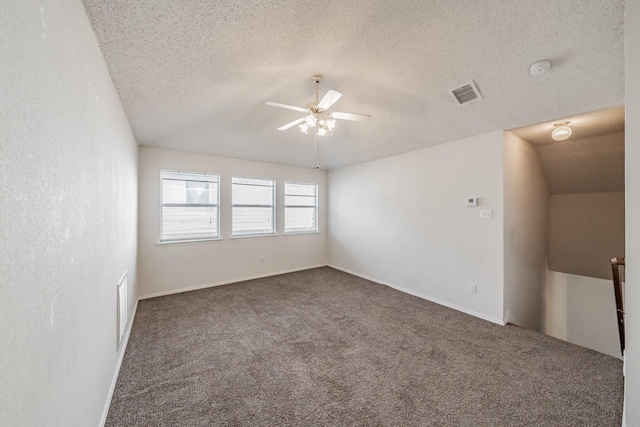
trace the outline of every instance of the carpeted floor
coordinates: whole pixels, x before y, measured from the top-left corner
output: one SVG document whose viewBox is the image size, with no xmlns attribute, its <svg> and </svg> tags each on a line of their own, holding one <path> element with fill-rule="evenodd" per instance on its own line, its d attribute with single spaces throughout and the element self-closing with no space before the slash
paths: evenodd
<svg viewBox="0 0 640 427">
<path fill-rule="evenodd" d="M 620 426 L 623 394 L 622 364 L 621 360 L 521 328 L 496 325 L 330 268 L 322 268 L 141 301 L 139 306 L 107 419 L 107 426 L 542 426 Z"/>
</svg>

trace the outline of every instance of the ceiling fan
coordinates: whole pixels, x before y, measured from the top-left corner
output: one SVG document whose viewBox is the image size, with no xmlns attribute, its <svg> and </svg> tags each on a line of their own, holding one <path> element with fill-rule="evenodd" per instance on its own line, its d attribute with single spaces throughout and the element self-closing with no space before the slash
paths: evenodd
<svg viewBox="0 0 640 427">
<path fill-rule="evenodd" d="M 277 129 L 283 131 L 298 125 L 301 131 L 306 134 L 310 128 L 316 128 L 315 134 L 319 136 L 323 136 L 332 131 L 336 124 L 336 119 L 341 120 L 360 121 L 362 122 L 370 120 L 371 116 L 367 114 L 336 112 L 331 112 L 327 110 L 342 97 L 342 94 L 333 90 L 329 90 L 319 102 L 318 97 L 319 83 L 323 80 L 323 75 L 313 75 L 312 79 L 316 86 L 316 97 L 315 101 L 308 104 L 303 108 L 290 105 L 273 102 L 266 102 L 266 105 L 293 110 L 303 113 L 304 116 L 285 125 Z"/>
</svg>

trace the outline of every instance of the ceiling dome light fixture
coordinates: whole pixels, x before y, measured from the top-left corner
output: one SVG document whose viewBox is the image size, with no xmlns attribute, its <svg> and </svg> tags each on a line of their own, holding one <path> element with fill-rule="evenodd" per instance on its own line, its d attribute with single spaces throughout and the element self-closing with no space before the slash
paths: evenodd
<svg viewBox="0 0 640 427">
<path fill-rule="evenodd" d="M 552 138 L 556 141 L 562 141 L 568 139 L 572 134 L 572 129 L 568 126 L 569 122 L 554 124 L 554 129 L 551 134 Z"/>
</svg>

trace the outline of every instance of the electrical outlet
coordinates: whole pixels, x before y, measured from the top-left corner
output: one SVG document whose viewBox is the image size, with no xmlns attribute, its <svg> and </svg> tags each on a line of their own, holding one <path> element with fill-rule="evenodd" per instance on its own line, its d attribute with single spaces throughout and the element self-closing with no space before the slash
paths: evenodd
<svg viewBox="0 0 640 427">
<path fill-rule="evenodd" d="M 478 293 L 477 292 L 477 287 L 476 283 L 469 283 L 468 288 L 468 292 L 474 294 Z"/>
</svg>

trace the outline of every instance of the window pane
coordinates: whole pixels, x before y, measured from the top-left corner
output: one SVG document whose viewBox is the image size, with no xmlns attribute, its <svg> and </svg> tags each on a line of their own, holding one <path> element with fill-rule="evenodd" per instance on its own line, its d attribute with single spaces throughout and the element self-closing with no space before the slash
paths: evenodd
<svg viewBox="0 0 640 427">
<path fill-rule="evenodd" d="M 285 195 L 285 206 L 307 206 L 312 207 L 316 205 L 316 200 L 315 196 L 299 196 Z"/>
<path fill-rule="evenodd" d="M 233 224 L 232 235 L 268 234 L 271 234 L 275 232 L 273 221 L 273 209 L 270 207 L 238 207 L 234 206 L 232 222 Z"/>
<path fill-rule="evenodd" d="M 217 182 L 193 181 L 187 181 L 171 179 L 163 179 L 163 204 L 217 204 L 217 190 L 218 186 Z"/>
<path fill-rule="evenodd" d="M 271 234 L 275 234 L 274 211 L 275 181 L 266 179 L 232 177 L 232 236 L 241 236 Z"/>
<path fill-rule="evenodd" d="M 233 205 L 255 205 L 272 206 L 273 204 L 274 188 L 274 181 L 270 180 L 261 179 L 243 178 L 233 177 L 232 182 L 233 186 L 232 201 Z"/>
<path fill-rule="evenodd" d="M 186 188 L 185 181 L 162 179 L 163 189 L 163 204 L 186 204 Z"/>
<path fill-rule="evenodd" d="M 207 182 L 186 181 L 186 204 L 214 204 L 214 188 L 218 185 Z"/>
<path fill-rule="evenodd" d="M 219 214 L 218 206 L 219 199 L 218 188 L 219 177 L 215 175 L 172 171 L 161 171 L 162 193 L 162 220 L 161 241 L 172 241 L 215 238 L 219 237 Z"/>
<path fill-rule="evenodd" d="M 233 204 L 238 205 L 260 205 L 269 206 L 273 204 L 273 187 L 254 186 L 244 185 L 236 185 L 233 186 Z"/>
<path fill-rule="evenodd" d="M 286 223 L 285 232 L 317 231 L 316 230 L 315 212 L 316 212 L 315 206 L 311 208 L 285 207 L 285 213 Z"/>
<path fill-rule="evenodd" d="M 294 183 L 288 182 L 290 183 L 285 183 L 285 195 L 315 196 L 316 194 L 316 184 L 310 184 Z"/>
<path fill-rule="evenodd" d="M 313 183 L 303 183 L 285 182 L 285 233 L 313 232 L 317 231 L 317 184 Z"/>
<path fill-rule="evenodd" d="M 218 207 L 163 207 L 162 212 L 163 216 L 162 233 L 161 240 L 199 239 L 197 238 L 214 238 L 218 236 L 218 223 L 217 219 L 218 211 Z"/>
</svg>

